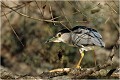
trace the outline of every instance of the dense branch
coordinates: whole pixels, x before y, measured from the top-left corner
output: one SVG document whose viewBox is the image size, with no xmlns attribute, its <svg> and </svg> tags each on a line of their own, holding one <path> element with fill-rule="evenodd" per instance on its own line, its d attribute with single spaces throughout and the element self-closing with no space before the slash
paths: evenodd
<svg viewBox="0 0 120 80">
<path fill-rule="evenodd" d="M 2 2 L 1 2 L 4 6 L 12 10 L 22 16 L 32 19 L 40 21 L 50 22 L 54 23 L 52 22 L 56 23 L 67 22 L 69 21 L 58 21 L 46 20 L 42 19 L 38 18 L 40 19 L 32 17 L 19 12 L 18 12 L 12 8 L 6 5 Z M 77 22 L 86 22 L 84 21 L 74 21 Z"/>
</svg>

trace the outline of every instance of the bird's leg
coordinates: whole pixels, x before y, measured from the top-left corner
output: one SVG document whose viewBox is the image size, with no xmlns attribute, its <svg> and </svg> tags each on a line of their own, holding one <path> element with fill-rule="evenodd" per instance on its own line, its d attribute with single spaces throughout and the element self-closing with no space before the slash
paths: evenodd
<svg viewBox="0 0 120 80">
<path fill-rule="evenodd" d="M 92 48 L 93 51 L 94 61 L 96 67 L 96 56 L 94 48 Z"/>
<path fill-rule="evenodd" d="M 80 59 L 77 65 L 76 64 L 76 68 L 81 68 L 81 66 L 80 65 L 82 60 L 84 56 L 84 50 L 80 49 L 79 48 L 80 55 Z"/>
</svg>

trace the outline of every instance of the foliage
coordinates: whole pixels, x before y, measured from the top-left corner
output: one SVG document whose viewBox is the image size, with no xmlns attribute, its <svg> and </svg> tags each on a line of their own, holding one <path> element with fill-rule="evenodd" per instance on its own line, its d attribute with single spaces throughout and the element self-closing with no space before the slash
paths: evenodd
<svg viewBox="0 0 120 80">
<path fill-rule="evenodd" d="M 71 28 L 77 25 L 84 25 L 88 27 L 94 28 L 100 32 L 103 37 L 104 42 L 106 43 L 106 47 L 104 48 L 96 48 L 95 52 L 97 56 L 98 64 L 100 64 L 106 60 L 110 53 L 113 47 L 116 43 L 118 39 L 119 31 L 118 32 L 119 20 L 119 12 L 118 1 L 93 1 L 87 0 L 89 1 L 6 1 L 2 1 L 1 4 L 2 4 L 1 11 L 2 11 L 1 18 L 2 27 L 1 28 L 1 38 L 2 36 L 1 43 L 1 65 L 10 69 L 15 72 L 22 73 L 27 74 L 25 73 L 37 74 L 43 71 L 50 70 L 55 68 L 64 67 L 71 67 L 75 65 L 78 61 L 80 55 L 77 48 L 68 46 L 68 45 L 61 43 L 53 43 L 45 44 L 46 39 L 47 40 L 60 30 L 67 27 L 67 28 Z M 94 51 L 88 51 L 90 52 L 86 52 L 85 58 L 84 58 L 82 63 L 82 67 L 94 67 L 93 52 Z M 118 67 L 118 49 L 117 47 L 117 51 L 114 57 L 115 66 L 113 65 L 114 67 Z M 61 52 L 63 57 L 59 60 L 58 54 Z"/>
</svg>

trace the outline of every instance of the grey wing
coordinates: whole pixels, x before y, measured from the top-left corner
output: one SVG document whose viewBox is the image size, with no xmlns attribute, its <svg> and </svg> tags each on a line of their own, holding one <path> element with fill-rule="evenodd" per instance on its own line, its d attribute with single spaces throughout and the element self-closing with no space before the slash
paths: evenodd
<svg viewBox="0 0 120 80">
<path fill-rule="evenodd" d="M 88 33 L 88 30 L 84 29 L 76 29 L 78 30 L 74 30 L 72 34 L 72 41 L 73 45 L 80 47 L 80 46 L 85 45 L 83 46 L 88 45 L 92 44 L 89 38 L 87 37 L 89 37 L 88 34 L 85 33 Z"/>
<path fill-rule="evenodd" d="M 100 34 L 100 33 L 92 31 L 90 33 L 91 37 L 92 35 L 91 42 L 98 46 L 105 47 L 105 43 L 103 42 L 102 37 Z"/>
<path fill-rule="evenodd" d="M 90 45 L 90 46 L 94 45 L 99 46 L 105 46 L 104 42 L 102 40 L 102 36 L 96 31 L 94 31 L 86 29 L 77 29 L 79 30 L 75 30 L 73 34 L 72 38 L 74 45 L 79 46 L 83 45 L 84 46 Z"/>
</svg>

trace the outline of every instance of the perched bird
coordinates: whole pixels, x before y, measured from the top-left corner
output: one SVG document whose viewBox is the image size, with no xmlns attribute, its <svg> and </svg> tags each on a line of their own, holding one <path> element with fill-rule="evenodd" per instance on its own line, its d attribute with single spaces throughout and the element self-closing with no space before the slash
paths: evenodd
<svg viewBox="0 0 120 80">
<path fill-rule="evenodd" d="M 48 42 L 62 42 L 72 46 L 78 47 L 81 54 L 81 57 L 77 65 L 76 64 L 76 68 L 81 68 L 80 65 L 81 62 L 84 56 L 84 51 L 92 50 L 93 48 L 91 47 L 96 46 L 105 47 L 105 43 L 103 42 L 102 37 L 100 34 L 101 33 L 98 33 L 95 29 L 89 28 L 85 26 L 75 26 L 75 27 L 69 30 L 67 29 L 63 29 L 58 32 L 55 36 L 47 41 Z"/>
</svg>

